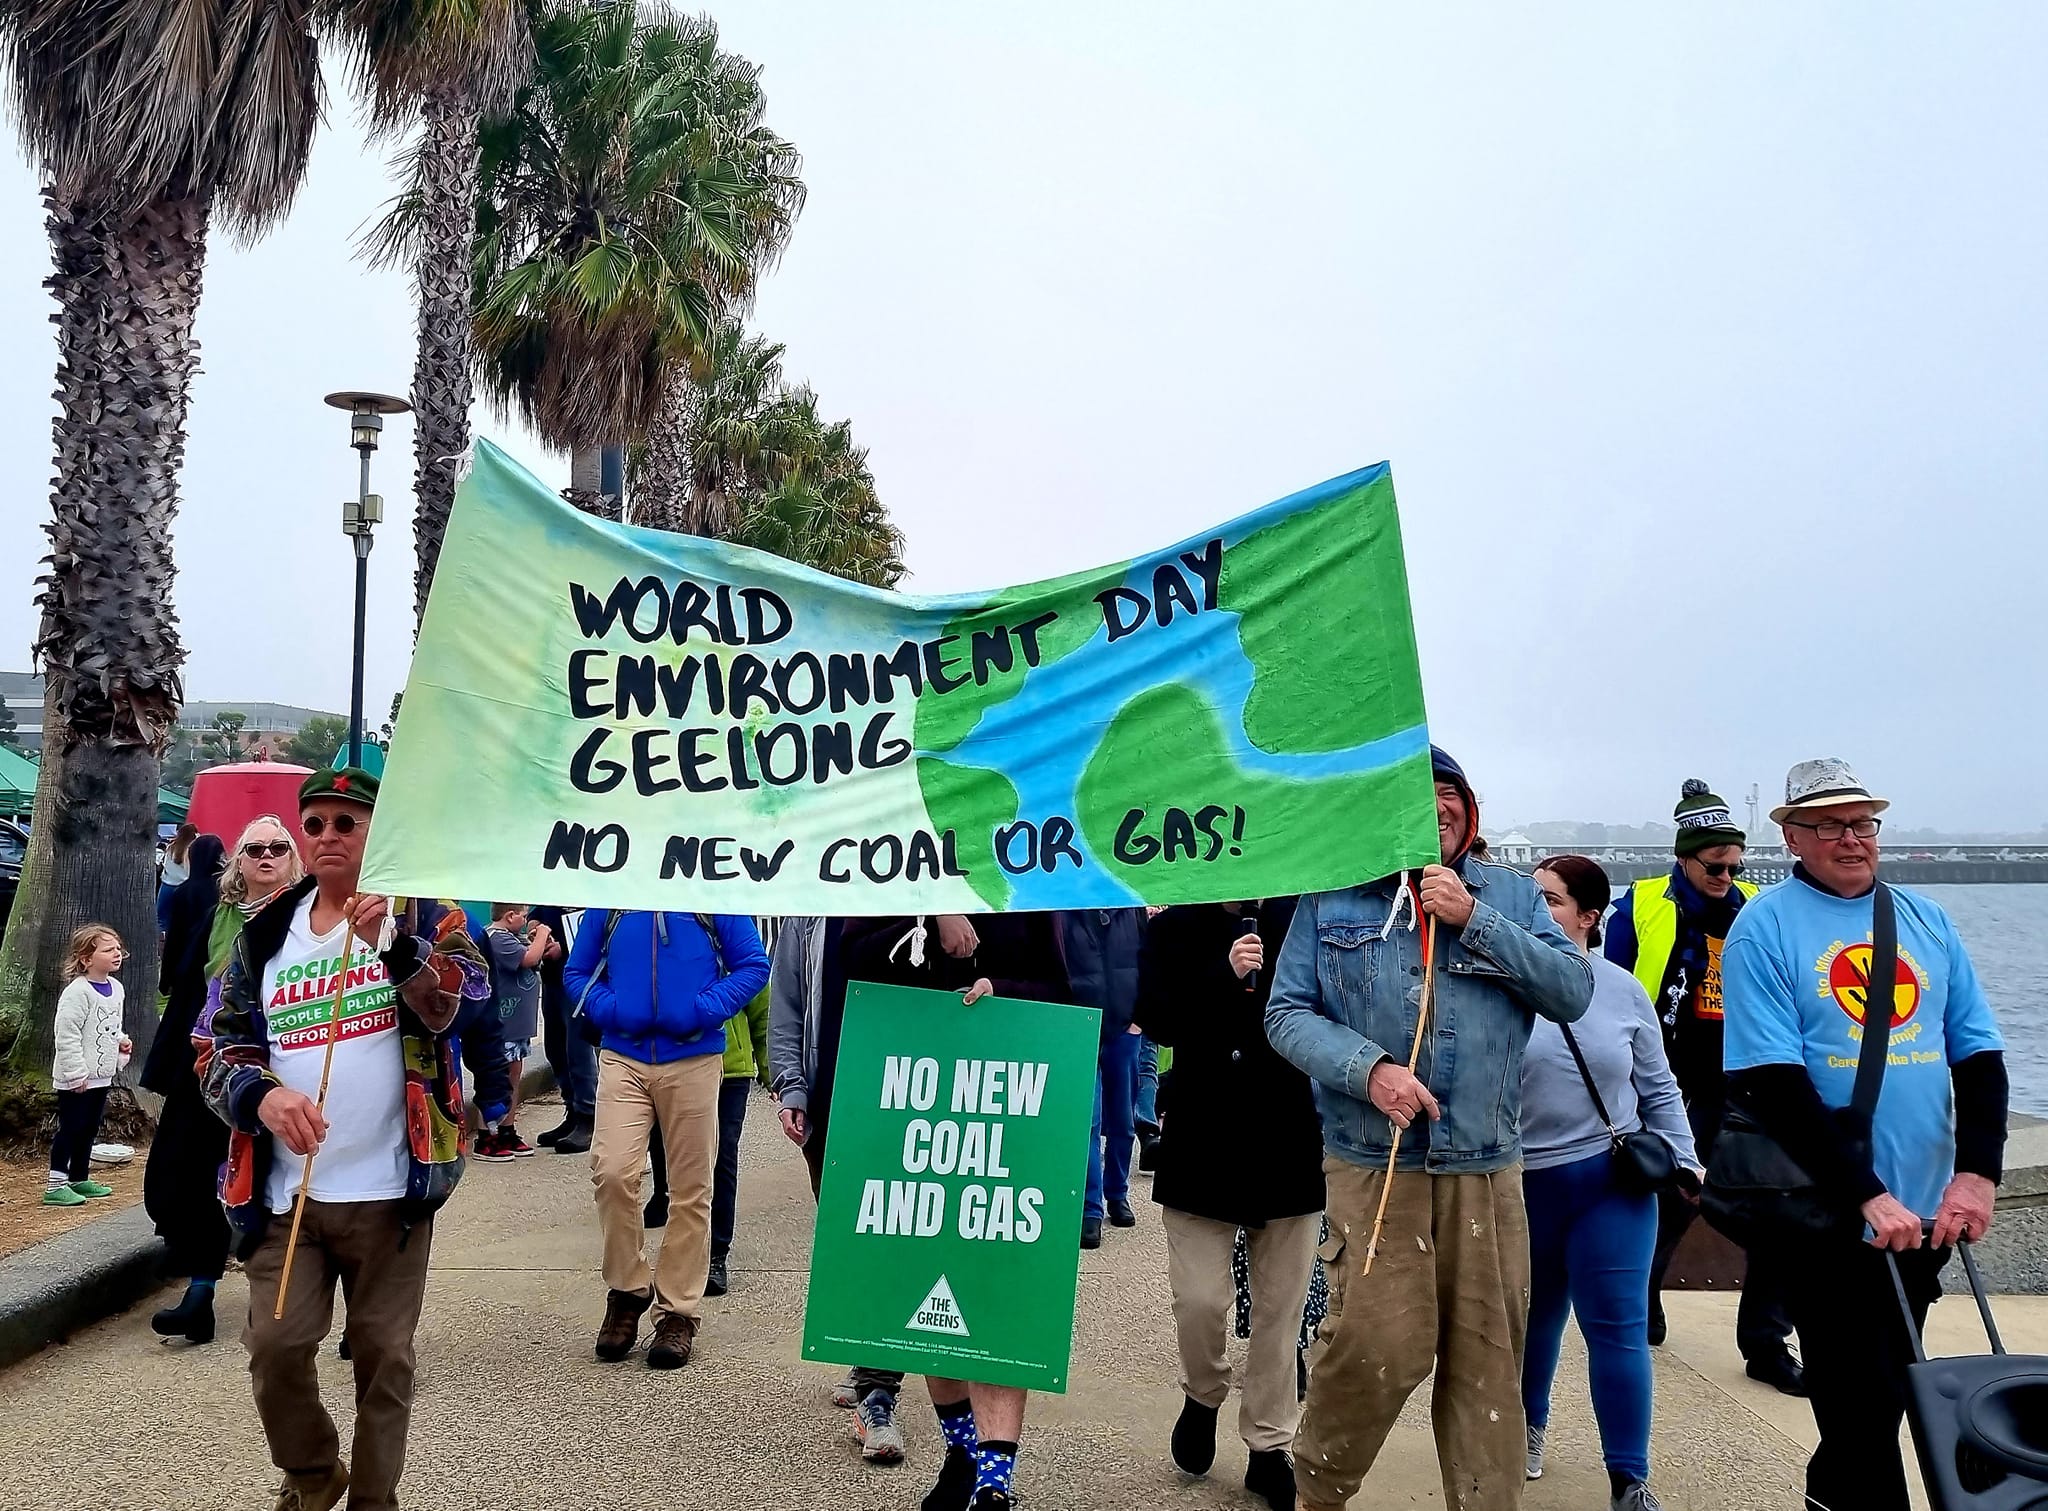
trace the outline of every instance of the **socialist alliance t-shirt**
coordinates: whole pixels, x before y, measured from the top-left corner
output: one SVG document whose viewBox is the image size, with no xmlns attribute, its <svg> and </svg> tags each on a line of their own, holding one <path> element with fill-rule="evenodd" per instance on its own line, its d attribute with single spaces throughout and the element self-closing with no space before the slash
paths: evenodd
<svg viewBox="0 0 2048 1511">
<path fill-rule="evenodd" d="M 391 1199 L 405 1196 L 409 1166 L 406 1137 L 403 1049 L 397 1027 L 397 995 L 371 940 L 357 940 L 351 952 L 326 1099 L 327 1136 L 314 1163 L 310 1199 L 340 1203 Z M 323 935 L 314 933 L 310 917 L 318 893 L 310 893 L 298 906 L 282 948 L 265 969 L 263 996 L 270 1041 L 270 1069 L 285 1086 L 317 1099 L 336 991 L 343 990 L 340 955 L 347 932 L 345 920 Z M 298 1190 L 305 1160 L 279 1144 L 269 1175 L 265 1198 L 272 1213 L 288 1212 Z"/>
<path fill-rule="evenodd" d="M 1769 1064 L 1803 1064 L 1826 1106 L 1844 1108 L 1852 1099 L 1871 964 L 1872 895 L 1842 899 L 1795 876 L 1752 899 L 1738 914 L 1724 950 L 1725 1068 L 1732 1072 Z M 1953 923 L 1936 903 L 1894 886 L 1899 953 L 1889 1050 L 1873 1131 L 1875 1171 L 1889 1192 L 1918 1216 L 1931 1219 L 1955 1170 L 1950 1066 L 1977 1053 L 2003 1048 L 1995 1017 Z"/>
</svg>

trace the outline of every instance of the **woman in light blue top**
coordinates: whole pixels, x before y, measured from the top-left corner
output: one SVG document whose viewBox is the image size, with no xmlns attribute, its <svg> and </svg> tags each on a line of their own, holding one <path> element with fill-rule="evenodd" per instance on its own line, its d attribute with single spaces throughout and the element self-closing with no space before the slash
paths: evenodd
<svg viewBox="0 0 2048 1511">
<path fill-rule="evenodd" d="M 1528 1478 L 1540 1477 L 1551 1390 L 1567 1316 L 1575 1311 L 1588 1346 L 1593 1402 L 1610 1480 L 1612 1511 L 1660 1511 L 1648 1487 L 1652 1376 L 1648 1338 L 1647 1284 L 1657 1230 L 1656 1198 L 1616 1187 L 1610 1137 L 1559 1025 L 1538 1019 L 1525 1052 L 1522 1083 L 1524 1182 L 1531 1245 L 1531 1293 L 1522 1390 L 1528 1426 Z M 1572 1033 L 1617 1131 L 1646 1128 L 1669 1143 L 1691 1191 L 1701 1173 L 1681 1097 L 1647 993 L 1631 975 L 1593 951 L 1612 890 L 1604 870 L 1585 856 L 1559 856 L 1541 862 L 1534 877 L 1557 924 L 1587 953 L 1595 975 L 1592 1005 Z"/>
</svg>

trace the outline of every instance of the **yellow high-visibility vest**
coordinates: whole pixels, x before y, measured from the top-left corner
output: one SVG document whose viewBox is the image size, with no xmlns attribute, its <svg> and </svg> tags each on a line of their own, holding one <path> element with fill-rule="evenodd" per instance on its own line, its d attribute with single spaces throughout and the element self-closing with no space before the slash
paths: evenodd
<svg viewBox="0 0 2048 1511">
<path fill-rule="evenodd" d="M 1633 971 L 1661 1015 L 1664 1005 L 1659 998 L 1668 961 L 1675 946 L 1679 912 L 1677 903 L 1671 894 L 1671 877 L 1668 873 L 1632 884 L 1632 918 L 1638 950 Z M 1737 879 L 1735 885 L 1746 898 L 1754 898 L 1761 889 L 1757 884 Z"/>
</svg>

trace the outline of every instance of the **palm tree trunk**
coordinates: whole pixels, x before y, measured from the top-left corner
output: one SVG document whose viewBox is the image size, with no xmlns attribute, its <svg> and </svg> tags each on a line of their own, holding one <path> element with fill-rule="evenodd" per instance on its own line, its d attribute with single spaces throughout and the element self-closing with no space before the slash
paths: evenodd
<svg viewBox="0 0 2048 1511">
<path fill-rule="evenodd" d="M 580 510 L 600 518 L 618 520 L 623 516 L 619 503 L 602 488 L 602 449 L 595 447 L 579 447 L 572 450 L 570 485 L 562 491 L 564 499 Z"/>
<path fill-rule="evenodd" d="M 418 348 L 411 401 L 415 412 L 416 572 L 416 616 L 423 618 L 462 463 L 470 446 L 469 412 L 472 396 L 469 356 L 473 290 L 471 254 L 474 234 L 479 114 L 473 99 L 459 87 L 428 92 L 421 103 L 422 133 L 418 149 L 423 213 L 415 276 L 418 311 Z"/>
<path fill-rule="evenodd" d="M 659 408 L 657 420 L 646 432 L 636 456 L 629 490 L 632 522 L 652 528 L 674 531 L 686 531 L 689 514 L 690 478 L 690 438 L 695 410 L 692 401 L 693 388 L 686 379 L 677 383 Z"/>
<path fill-rule="evenodd" d="M 156 1021 L 157 943 L 153 868 L 161 758 L 181 703 L 183 651 L 170 598 L 174 572 L 170 543 L 191 379 L 199 362 L 193 331 L 206 250 L 207 203 L 200 197 L 165 197 L 118 223 L 47 195 L 55 267 L 48 284 L 60 307 L 50 567 L 43 577 L 36 654 L 47 677 L 43 753 L 23 880 L 0 956 L 0 1020 L 15 1024 L 8 1065 L 20 1073 L 47 1074 L 53 1017 L 70 933 L 85 922 L 109 923 L 131 951 L 122 974 L 139 1065 Z"/>
</svg>

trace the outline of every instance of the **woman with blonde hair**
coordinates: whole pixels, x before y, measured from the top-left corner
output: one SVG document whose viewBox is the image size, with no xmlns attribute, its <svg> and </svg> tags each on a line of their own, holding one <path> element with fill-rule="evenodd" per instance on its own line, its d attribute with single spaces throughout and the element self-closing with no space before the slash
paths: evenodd
<svg viewBox="0 0 2048 1511">
<path fill-rule="evenodd" d="M 158 1334 L 204 1344 L 214 1336 L 213 1291 L 225 1265 L 231 1237 L 217 1195 L 218 1170 L 226 1155 L 229 1129 L 204 1103 L 198 1073 L 211 1049 L 209 1025 L 227 955 L 244 922 L 304 874 L 292 835 L 275 815 L 266 815 L 249 822 L 228 854 L 214 836 L 202 835 L 191 844 L 192 872 L 171 902 L 162 977 L 167 1006 L 142 1076 L 143 1085 L 166 1098 L 145 1171 L 145 1205 L 166 1245 L 165 1273 L 190 1277 L 180 1304 L 156 1312 L 151 1324 Z"/>
</svg>

